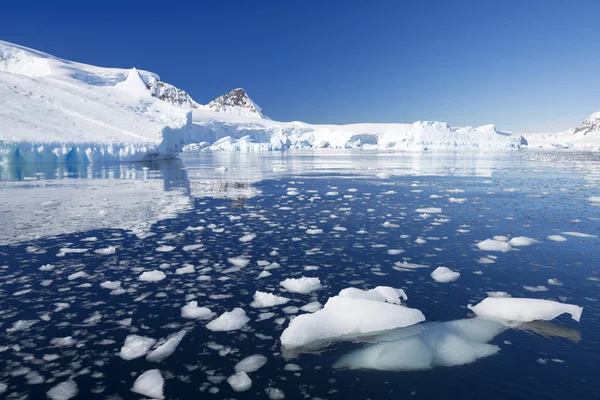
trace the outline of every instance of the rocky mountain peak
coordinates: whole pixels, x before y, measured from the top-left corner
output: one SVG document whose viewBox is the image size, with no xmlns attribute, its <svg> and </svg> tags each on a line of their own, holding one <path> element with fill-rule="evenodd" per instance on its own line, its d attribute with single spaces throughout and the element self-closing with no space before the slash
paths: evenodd
<svg viewBox="0 0 600 400">
<path fill-rule="evenodd" d="M 240 88 L 236 88 L 228 93 L 223 95 L 212 101 L 206 106 L 213 111 L 226 113 L 243 116 L 248 116 L 269 119 L 258 105 L 251 100 L 244 89 Z"/>
<path fill-rule="evenodd" d="M 575 127 L 574 133 L 583 133 L 584 136 L 591 132 L 596 132 L 600 133 L 600 112 L 596 112 L 583 121 L 576 129 Z"/>
</svg>

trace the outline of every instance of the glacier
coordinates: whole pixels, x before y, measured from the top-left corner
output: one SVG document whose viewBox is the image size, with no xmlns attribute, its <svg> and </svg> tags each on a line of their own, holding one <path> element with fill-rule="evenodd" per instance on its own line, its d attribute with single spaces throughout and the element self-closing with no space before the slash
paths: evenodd
<svg viewBox="0 0 600 400">
<path fill-rule="evenodd" d="M 297 121 L 285 122 L 271 120 L 243 89 L 238 88 L 204 105 L 197 102 L 186 92 L 160 80 L 159 74 L 133 68 L 105 68 L 64 60 L 42 52 L 0 40 L 0 163 L 73 163 L 134 162 L 174 157 L 183 152 L 207 151 L 248 152 L 311 148 L 352 149 L 419 152 L 427 150 L 480 151 L 532 148 L 600 148 L 600 113 L 593 114 L 578 127 L 566 132 L 547 134 L 516 134 L 498 131 L 493 125 L 474 127 L 453 127 L 444 122 L 422 121 L 411 123 L 361 123 L 341 125 L 311 124 Z"/>
</svg>

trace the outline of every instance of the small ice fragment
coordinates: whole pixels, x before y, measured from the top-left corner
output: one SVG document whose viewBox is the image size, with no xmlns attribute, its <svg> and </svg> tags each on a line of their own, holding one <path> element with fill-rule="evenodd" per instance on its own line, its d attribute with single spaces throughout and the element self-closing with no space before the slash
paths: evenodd
<svg viewBox="0 0 600 400">
<path fill-rule="evenodd" d="M 259 354 L 255 354 L 247 357 L 242 360 L 235 365 L 235 371 L 238 372 L 242 371 L 248 373 L 255 372 L 267 363 L 267 357 Z"/>
<path fill-rule="evenodd" d="M 244 371 L 240 371 L 235 374 L 228 377 L 227 381 L 235 392 L 242 392 L 250 389 L 252 385 L 252 381 Z"/>
<path fill-rule="evenodd" d="M 67 380 L 56 385 L 49 390 L 46 394 L 49 399 L 54 400 L 67 400 L 72 398 L 76 396 L 79 392 L 77 384 L 72 380 Z"/>
<path fill-rule="evenodd" d="M 206 325 L 206 328 L 212 331 L 231 331 L 241 329 L 246 323 L 250 321 L 250 318 L 248 318 L 244 310 L 240 308 L 235 308 L 229 312 L 225 312 L 220 316 Z"/>
<path fill-rule="evenodd" d="M 188 319 L 193 319 L 206 320 L 212 318 L 215 314 L 209 308 L 205 307 L 198 307 L 198 301 L 191 301 L 181 308 L 181 317 Z"/>
<path fill-rule="evenodd" d="M 496 251 L 507 252 L 512 250 L 512 246 L 508 242 L 492 239 L 487 239 L 478 243 L 477 246 L 480 250 L 487 251 Z"/>
<path fill-rule="evenodd" d="M 195 272 L 195 268 L 194 266 L 190 264 L 186 264 L 185 266 L 180 268 L 176 269 L 175 274 L 180 275 L 186 274 L 190 274 Z"/>
<path fill-rule="evenodd" d="M 167 341 L 147 355 L 146 360 L 152 362 L 160 362 L 172 355 L 186 334 L 187 333 L 184 329 L 169 338 Z"/>
<path fill-rule="evenodd" d="M 528 286 L 524 285 L 523 288 L 528 291 L 533 292 L 538 292 L 547 291 L 550 290 L 546 287 L 542 285 L 534 286 Z"/>
<path fill-rule="evenodd" d="M 132 392 L 140 394 L 149 397 L 153 399 L 164 399 L 164 384 L 165 382 L 159 369 L 153 369 L 144 372 L 136 379 L 131 390 Z"/>
<path fill-rule="evenodd" d="M 152 347 L 156 343 L 156 339 L 151 338 L 137 335 L 128 335 L 125 340 L 124 344 L 120 351 L 119 356 L 125 360 L 130 360 L 138 358 L 144 356 Z"/>
<path fill-rule="evenodd" d="M 162 280 L 166 278 L 166 276 L 164 272 L 157 270 L 154 270 L 150 271 L 146 271 L 141 274 L 138 278 L 138 280 L 148 282 L 157 282 Z"/>
<path fill-rule="evenodd" d="M 175 246 L 168 246 L 164 245 L 166 246 L 161 246 L 155 249 L 158 252 L 170 252 L 174 250 L 175 248 Z"/>
<path fill-rule="evenodd" d="M 256 234 L 250 233 L 252 234 L 247 234 L 239 238 L 239 241 L 243 243 L 249 242 L 256 238 Z"/>
<path fill-rule="evenodd" d="M 451 270 L 451 269 L 442 266 L 435 269 L 431 274 L 431 276 L 436 282 L 445 283 L 451 282 L 456 280 L 460 277 L 460 273 Z"/>
<path fill-rule="evenodd" d="M 563 236 L 559 235 L 551 235 L 547 237 L 547 239 L 552 241 L 559 242 L 563 242 L 568 240 Z"/>
<path fill-rule="evenodd" d="M 239 268 L 241 268 L 246 267 L 249 263 L 251 261 L 243 257 L 231 257 L 227 259 L 229 263 L 230 263 Z"/>
<path fill-rule="evenodd" d="M 509 244 L 516 247 L 523 246 L 528 246 L 537 243 L 538 241 L 534 239 L 522 236 L 518 236 L 520 237 L 515 237 L 511 239 L 510 238 Z"/>
<path fill-rule="evenodd" d="M 323 307 L 321 303 L 317 301 L 313 301 L 313 302 L 308 303 L 301 307 L 300 306 L 300 310 L 310 313 L 311 313 L 315 312 L 319 310 Z"/>
<path fill-rule="evenodd" d="M 529 322 L 537 320 L 543 320 L 548 321 L 553 319 L 564 313 L 569 313 L 574 320 L 579 322 L 583 308 L 576 305 L 560 303 L 555 301 L 525 298 L 496 298 L 488 297 L 478 304 L 474 306 L 470 305 L 466 306 L 479 317 L 521 322 Z"/>
<path fill-rule="evenodd" d="M 433 214 L 437 214 L 442 212 L 442 209 L 440 208 L 431 207 L 429 208 L 419 208 L 414 211 L 418 213 Z"/>
<path fill-rule="evenodd" d="M 293 278 L 289 278 L 281 282 L 280 281 L 280 285 L 289 291 L 293 293 L 307 294 L 313 291 L 321 288 L 321 284 L 319 278 L 313 277 L 302 277 L 297 279 Z"/>
<path fill-rule="evenodd" d="M 376 176 L 381 179 L 388 179 L 394 175 L 391 172 L 387 171 L 383 171 L 379 173 Z"/>
<path fill-rule="evenodd" d="M 101 287 L 107 289 L 114 290 L 120 288 L 121 284 L 121 281 L 105 281 L 100 284 Z"/>
<path fill-rule="evenodd" d="M 547 281 L 549 285 L 560 286 L 562 286 L 563 285 L 561 281 L 557 279 L 553 278 L 551 278 Z"/>
<path fill-rule="evenodd" d="M 291 299 L 275 295 L 271 293 L 256 291 L 253 297 L 254 301 L 250 305 L 251 307 L 256 308 L 262 308 L 271 307 L 284 304 L 290 301 Z"/>
<path fill-rule="evenodd" d="M 116 253 L 116 248 L 113 246 L 108 246 L 107 248 L 103 248 L 95 250 L 95 253 L 101 255 L 111 255 Z"/>
</svg>

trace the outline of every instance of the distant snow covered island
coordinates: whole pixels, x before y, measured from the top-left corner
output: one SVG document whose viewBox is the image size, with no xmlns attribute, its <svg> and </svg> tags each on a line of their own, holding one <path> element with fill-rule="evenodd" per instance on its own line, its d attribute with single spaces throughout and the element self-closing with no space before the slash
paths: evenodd
<svg viewBox="0 0 600 400">
<path fill-rule="evenodd" d="M 103 68 L 64 60 L 45 53 L 0 40 L 0 163 L 46 163 L 140 161 L 173 157 L 184 150 L 257 151 L 282 150 L 293 148 L 351 148 L 417 151 L 428 150 L 487 150 L 518 149 L 528 144 L 524 136 L 500 132 L 492 126 L 455 128 L 441 122 L 416 122 L 412 124 L 382 123 L 339 125 L 315 125 L 299 122 L 279 122 L 271 120 L 243 89 L 236 89 L 204 105 L 197 103 L 184 91 L 164 82 L 155 73 L 134 69 Z M 546 144 L 553 140 L 539 134 L 535 138 Z M 598 124 L 591 129 L 600 129 Z"/>
</svg>

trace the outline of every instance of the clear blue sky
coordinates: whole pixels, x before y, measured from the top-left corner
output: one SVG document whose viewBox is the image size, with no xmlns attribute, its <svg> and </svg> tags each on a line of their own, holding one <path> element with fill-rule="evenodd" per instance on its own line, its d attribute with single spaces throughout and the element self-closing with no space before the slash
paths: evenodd
<svg viewBox="0 0 600 400">
<path fill-rule="evenodd" d="M 310 0 L 200 1 L 138 2 L 137 1 L 5 1 L 0 19 L 0 38 L 51 53 L 63 58 L 97 65 L 117 67 L 137 67 L 158 73 L 163 80 L 186 90 L 199 102 L 204 103 L 236 87 L 243 87 L 268 115 L 277 120 L 300 120 L 316 123 L 386 122 L 412 122 L 416 120 L 440 120 L 455 125 L 476 125 L 492 123 L 502 130 L 523 131 L 561 130 L 575 125 L 589 114 L 600 109 L 600 1 L 477 0 L 415 1 L 314 1 Z"/>
</svg>

